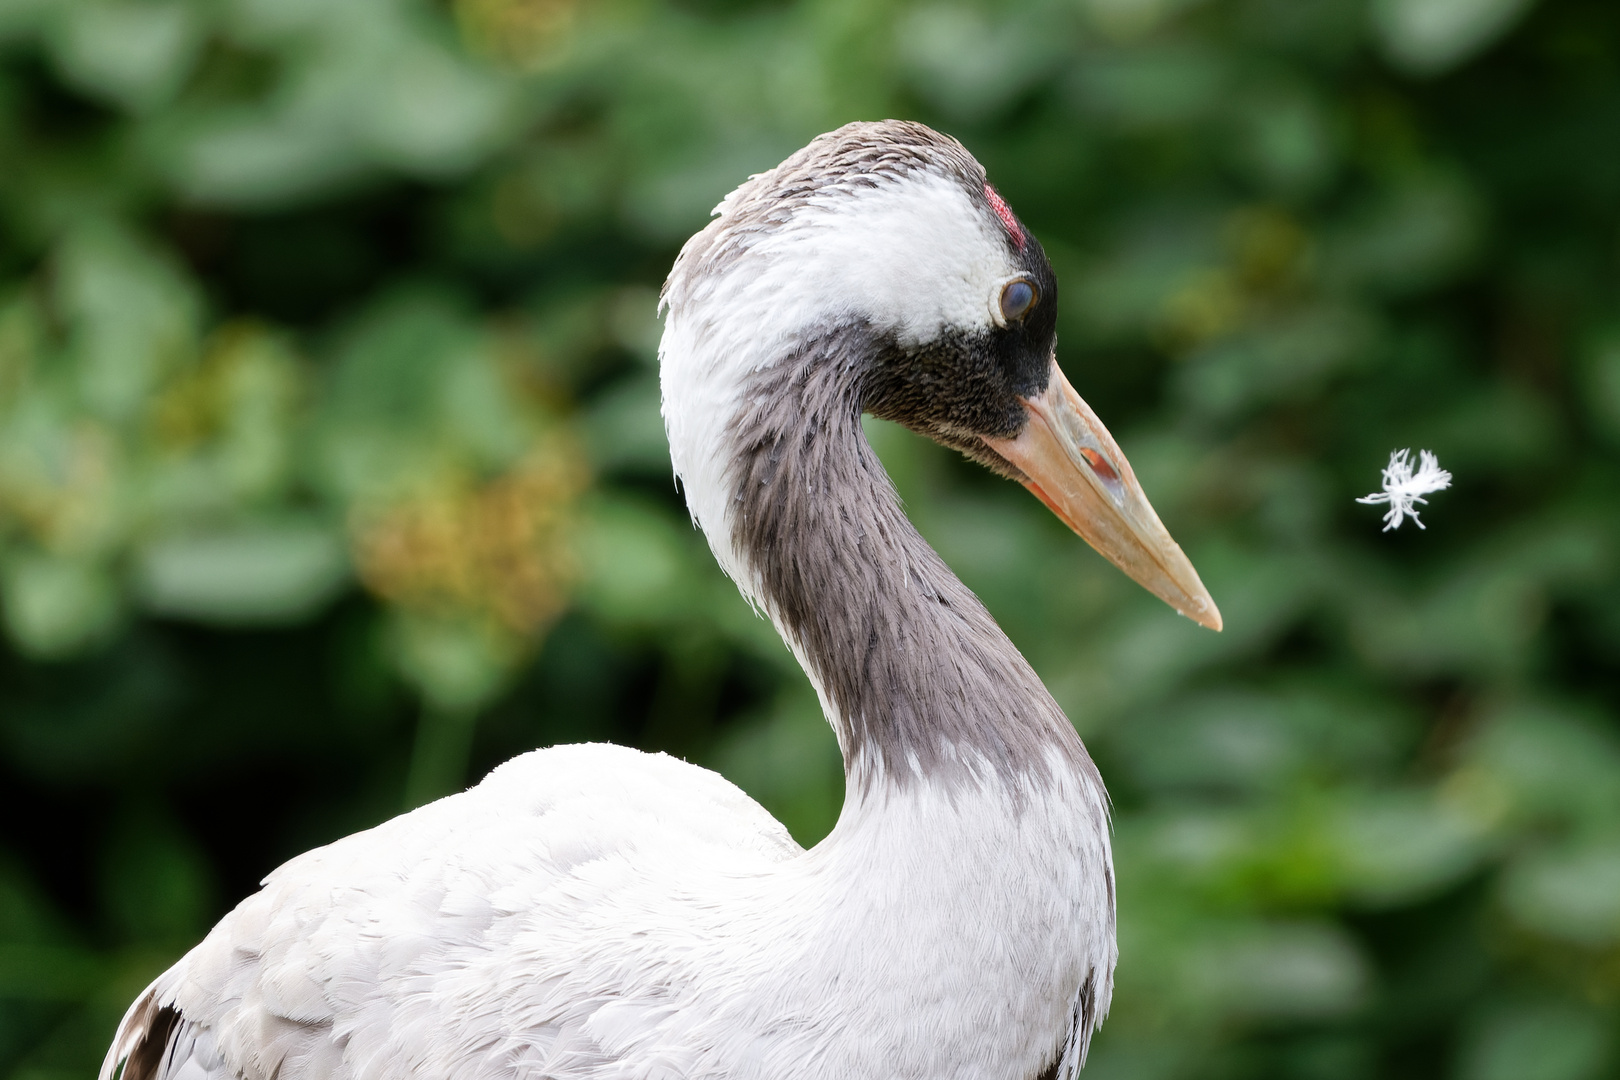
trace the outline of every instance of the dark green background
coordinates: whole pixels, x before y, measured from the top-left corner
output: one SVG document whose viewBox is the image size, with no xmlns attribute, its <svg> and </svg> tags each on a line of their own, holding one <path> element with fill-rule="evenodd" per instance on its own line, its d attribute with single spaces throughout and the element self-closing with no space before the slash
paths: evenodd
<svg viewBox="0 0 1620 1080">
<path fill-rule="evenodd" d="M 855 118 L 916 117 L 961 137 L 1046 247 L 1062 281 L 1061 360 L 1113 432 L 1226 615 L 1225 634 L 1203 632 L 1124 580 L 1021 491 L 883 424 L 869 429 L 921 529 L 1004 623 L 1088 740 L 1116 799 L 1121 947 L 1118 993 L 1086 1074 L 1096 1080 L 1253 1077 L 1579 1080 L 1620 1074 L 1620 13 L 1611 0 L 1060 0 L 1019 3 L 738 0 L 0 0 L 0 1071 L 19 1078 L 90 1076 L 127 1001 L 282 859 L 457 787 L 524 748 L 592 737 L 663 749 L 724 770 L 810 843 L 831 827 L 842 795 L 836 748 L 801 674 L 715 568 L 672 486 L 657 411 L 655 290 L 680 244 L 728 189 L 823 131 Z M 1395 534 L 1356 502 L 1396 447 L 1434 449 L 1457 483 Z"/>
</svg>

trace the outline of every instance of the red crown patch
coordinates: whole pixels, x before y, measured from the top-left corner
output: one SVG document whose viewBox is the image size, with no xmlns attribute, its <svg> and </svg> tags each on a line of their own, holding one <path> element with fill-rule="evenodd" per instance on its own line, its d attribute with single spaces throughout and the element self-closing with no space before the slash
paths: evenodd
<svg viewBox="0 0 1620 1080">
<path fill-rule="evenodd" d="M 1025 248 L 1026 237 L 1023 229 L 1013 212 L 992 186 L 987 183 L 983 188 L 993 210 L 1013 240 L 1016 248 L 1021 251 Z"/>
</svg>

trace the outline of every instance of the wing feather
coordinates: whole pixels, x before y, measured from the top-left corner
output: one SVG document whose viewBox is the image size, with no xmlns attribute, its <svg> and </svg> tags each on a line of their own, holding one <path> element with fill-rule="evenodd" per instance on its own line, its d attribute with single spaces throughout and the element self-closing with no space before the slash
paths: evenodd
<svg viewBox="0 0 1620 1080">
<path fill-rule="evenodd" d="M 112 1080 L 123 1063 L 122 1080 L 291 1080 L 389 1078 L 432 1069 L 434 1062 L 486 1063 L 487 1068 L 452 1070 L 469 1078 L 528 1067 L 545 1076 L 575 1076 L 601 1062 L 602 1044 L 622 1022 L 603 1001 L 571 1003 L 570 1019 L 510 1014 L 510 999 L 520 987 L 533 1002 L 564 991 L 559 959 L 548 951 L 549 928 L 577 938 L 599 914 L 603 897 L 644 875 L 645 864 L 683 858 L 774 862 L 802 851 L 764 809 L 718 775 L 674 759 L 601 744 L 585 744 L 528 753 L 496 769 L 478 786 L 298 857 L 278 868 L 192 951 L 151 985 L 126 1014 L 102 1068 L 101 1080 Z M 554 921 L 538 933 L 532 923 L 538 910 Z M 582 1016 L 600 1020 L 594 1033 L 580 1026 Z"/>
</svg>

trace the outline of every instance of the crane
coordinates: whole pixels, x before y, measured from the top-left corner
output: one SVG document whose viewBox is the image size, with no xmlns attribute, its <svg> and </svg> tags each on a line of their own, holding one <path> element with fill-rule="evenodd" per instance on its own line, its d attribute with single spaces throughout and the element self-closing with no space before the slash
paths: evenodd
<svg viewBox="0 0 1620 1080">
<path fill-rule="evenodd" d="M 1102 554 L 1180 612 L 1217 631 L 1221 617 L 1192 566 L 1158 520 L 1119 447 L 1055 362 L 1057 283 L 1043 251 L 961 144 L 918 123 L 850 123 L 733 190 L 680 253 L 662 293 L 661 389 L 673 464 L 694 521 L 741 592 L 774 623 L 812 681 L 843 753 L 847 798 L 832 833 L 806 851 L 760 806 L 717 774 L 666 756 L 601 744 L 556 746 L 515 757 L 473 787 L 286 862 L 130 1006 L 104 1062 L 102 1080 L 381 1080 L 400 1077 L 685 1080 L 1072 1079 L 1110 1002 L 1115 962 L 1115 895 L 1104 785 L 1075 730 L 993 618 L 911 526 L 860 425 L 863 412 L 904 424 L 1021 483 Z"/>
</svg>

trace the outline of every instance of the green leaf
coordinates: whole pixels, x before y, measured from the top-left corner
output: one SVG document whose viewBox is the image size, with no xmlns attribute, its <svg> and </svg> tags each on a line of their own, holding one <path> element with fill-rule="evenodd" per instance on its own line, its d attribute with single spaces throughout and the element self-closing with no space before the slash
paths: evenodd
<svg viewBox="0 0 1620 1080">
<path fill-rule="evenodd" d="M 342 536 L 325 523 L 288 518 L 239 523 L 212 531 L 187 531 L 155 538 L 140 548 L 134 580 L 136 595 L 143 606 L 154 613 L 221 625 L 287 624 L 304 620 L 325 607 L 349 580 L 349 568 Z"/>
<path fill-rule="evenodd" d="M 1346 1013 L 1361 1003 L 1368 989 L 1369 971 L 1353 941 L 1339 928 L 1323 924 L 1281 923 L 1224 929 L 1206 936 L 1182 960 L 1186 986 L 1214 1011 L 1233 1017 L 1300 1018 L 1323 1017 Z"/>
<path fill-rule="evenodd" d="M 173 96 L 191 71 L 205 32 L 198 9 L 188 3 L 120 0 L 79 0 L 59 5 L 49 38 L 55 60 L 67 82 L 134 112 L 151 110 Z"/>
<path fill-rule="evenodd" d="M 121 229 L 92 226 L 76 231 L 59 249 L 56 259 L 56 294 L 70 324 L 70 342 L 83 401 L 92 413 L 126 423 L 137 419 L 164 378 L 192 361 L 198 348 L 199 301 L 191 281 L 181 274 L 171 259 Z"/>
<path fill-rule="evenodd" d="M 104 640 L 115 629 L 122 610 L 121 592 L 115 576 L 105 567 L 93 561 L 13 549 L 0 564 L 0 582 L 6 627 L 13 642 L 28 655 L 49 660 L 69 656 Z"/>
<path fill-rule="evenodd" d="M 509 680 L 521 655 L 517 643 L 485 622 L 396 612 L 389 628 L 396 665 L 402 676 L 419 690 L 437 712 L 436 723 L 471 724 L 479 711 L 491 703 Z M 424 790 L 423 795 L 437 795 L 445 792 Z"/>
<path fill-rule="evenodd" d="M 1601 947 L 1620 941 L 1620 837 L 1611 836 L 1590 841 L 1570 844 L 1528 854 L 1512 862 L 1502 880 L 1502 897 L 1507 908 L 1520 923 L 1546 936 L 1590 947 Z"/>
<path fill-rule="evenodd" d="M 1345 799 L 1335 812 L 1331 829 L 1335 859 L 1348 893 L 1358 901 L 1382 907 L 1405 904 L 1434 895 L 1474 870 L 1491 849 L 1490 827 L 1497 822 L 1468 814 L 1426 792 L 1397 790 L 1364 793 Z"/>
<path fill-rule="evenodd" d="M 1605 1059 L 1614 1042 L 1612 1020 L 1591 1010 L 1556 1001 L 1517 1002 L 1490 1010 L 1472 1025 L 1462 1049 L 1458 1076 L 1463 1080 L 1588 1080 L 1606 1074 Z"/>
<path fill-rule="evenodd" d="M 1450 69 L 1488 48 L 1530 10 L 1536 0 L 1373 0 L 1374 22 L 1388 56 L 1399 66 L 1414 73 L 1432 75 Z"/>
</svg>

